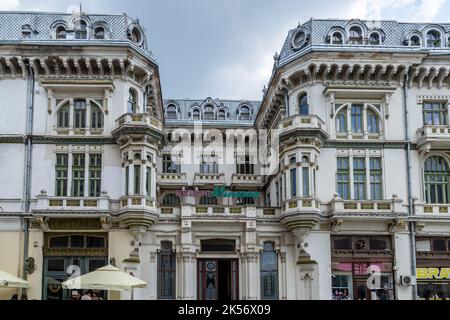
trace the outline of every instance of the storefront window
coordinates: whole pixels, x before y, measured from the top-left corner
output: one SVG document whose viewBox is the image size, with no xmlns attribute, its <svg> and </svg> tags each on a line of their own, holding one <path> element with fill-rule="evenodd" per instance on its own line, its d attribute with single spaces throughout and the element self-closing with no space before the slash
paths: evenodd
<svg viewBox="0 0 450 320">
<path fill-rule="evenodd" d="M 335 300 L 352 300 L 353 295 L 352 290 L 352 278 L 351 274 L 345 275 L 347 274 L 335 274 L 337 275 L 333 275 L 332 282 L 332 299 Z"/>
</svg>

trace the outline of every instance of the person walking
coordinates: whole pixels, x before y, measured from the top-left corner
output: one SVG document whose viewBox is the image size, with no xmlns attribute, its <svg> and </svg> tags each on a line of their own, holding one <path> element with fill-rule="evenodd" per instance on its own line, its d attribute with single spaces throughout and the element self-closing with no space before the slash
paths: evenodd
<svg viewBox="0 0 450 320">
<path fill-rule="evenodd" d="M 14 294 L 13 294 L 10 300 L 18 300 L 18 294 L 16 293 Z"/>
</svg>

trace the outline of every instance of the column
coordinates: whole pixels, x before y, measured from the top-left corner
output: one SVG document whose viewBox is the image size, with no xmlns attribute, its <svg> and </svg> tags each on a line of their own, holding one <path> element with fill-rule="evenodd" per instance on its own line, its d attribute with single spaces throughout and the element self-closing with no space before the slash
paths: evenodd
<svg viewBox="0 0 450 320">
<path fill-rule="evenodd" d="M 279 255 L 279 262 L 280 264 L 279 273 L 280 271 L 279 278 L 280 283 L 279 288 L 280 292 L 279 293 L 279 299 L 282 300 L 287 300 L 287 272 L 286 267 L 287 269 L 286 262 L 286 252 L 280 252 Z"/>
<path fill-rule="evenodd" d="M 365 180 L 366 188 L 366 199 L 368 199 L 373 200 L 371 196 L 370 187 L 370 162 L 369 151 L 367 148 L 365 151 L 366 155 L 365 159 L 366 177 L 366 182 Z"/>
<path fill-rule="evenodd" d="M 247 295 L 246 300 L 258 300 L 260 297 L 259 274 L 260 276 L 259 267 L 259 253 L 255 252 L 245 252 L 246 260 L 246 281 Z"/>
<path fill-rule="evenodd" d="M 86 99 L 86 124 L 85 128 L 86 130 L 90 135 L 91 123 L 91 107 L 90 100 L 88 99 Z"/>
<path fill-rule="evenodd" d="M 69 133 L 73 134 L 74 124 L 74 100 L 72 97 L 69 101 L 70 106 L 69 107 L 69 115 L 70 113 L 69 125 L 71 132 Z"/>
<path fill-rule="evenodd" d="M 68 168 L 67 187 L 67 196 L 69 197 L 73 195 L 72 188 L 72 175 L 73 157 L 72 149 L 73 148 L 69 147 L 68 156 Z"/>
<path fill-rule="evenodd" d="M 241 254 L 240 263 L 240 268 L 239 273 L 240 277 L 239 281 L 240 293 L 240 298 L 243 300 L 247 300 L 247 282 L 246 277 L 247 279 L 246 264 L 246 258 L 245 254 Z"/>
<path fill-rule="evenodd" d="M 352 128 L 351 109 L 351 105 L 350 103 L 347 107 L 347 130 L 348 136 L 351 140 L 352 136 Z"/>
<path fill-rule="evenodd" d="M 368 135 L 367 120 L 367 105 L 365 102 L 363 109 L 363 120 L 362 118 L 363 129 L 364 139 L 367 139 Z M 381 118 L 380 121 L 381 122 Z M 381 127 L 381 123 L 380 124 Z"/>
<path fill-rule="evenodd" d="M 183 270 L 184 268 L 183 275 L 183 293 L 182 300 L 196 300 L 196 282 L 195 253 L 189 252 L 182 252 Z"/>
<path fill-rule="evenodd" d="M 177 262 L 176 265 L 176 299 L 178 300 L 182 300 L 183 296 L 184 278 L 183 274 L 184 270 L 183 263 L 183 258 L 181 252 L 177 252 L 176 255 Z"/>
<path fill-rule="evenodd" d="M 87 144 L 85 147 L 85 164 L 84 183 L 84 197 L 88 197 L 90 196 L 89 183 L 89 167 L 90 163 L 89 154 L 89 147 Z"/>
<path fill-rule="evenodd" d="M 158 273 L 158 265 L 157 252 L 155 251 L 151 251 L 150 253 L 149 274 L 149 284 L 148 289 L 146 293 L 149 299 L 151 300 L 155 300 L 157 299 L 157 295 Z"/>
<path fill-rule="evenodd" d="M 353 158 L 352 149 L 350 149 L 349 152 L 349 158 L 348 156 L 349 162 L 349 199 L 354 199 L 354 186 L 353 181 L 354 183 L 353 168 Z"/>
</svg>

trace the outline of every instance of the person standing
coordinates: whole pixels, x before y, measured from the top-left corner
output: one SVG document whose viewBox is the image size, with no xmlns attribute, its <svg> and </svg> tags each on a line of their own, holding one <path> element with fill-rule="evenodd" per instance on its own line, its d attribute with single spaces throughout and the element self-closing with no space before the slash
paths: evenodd
<svg viewBox="0 0 450 320">
<path fill-rule="evenodd" d="M 93 291 L 89 290 L 81 297 L 81 300 L 92 300 L 92 292 Z"/>
</svg>

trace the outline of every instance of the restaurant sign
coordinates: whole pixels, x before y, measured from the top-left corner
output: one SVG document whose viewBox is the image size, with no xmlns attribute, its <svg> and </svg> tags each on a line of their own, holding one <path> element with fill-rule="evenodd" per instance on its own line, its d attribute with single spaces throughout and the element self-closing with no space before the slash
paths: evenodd
<svg viewBox="0 0 450 320">
<path fill-rule="evenodd" d="M 417 268 L 417 279 L 420 280 L 443 280 L 450 279 L 450 268 L 444 267 L 446 268 Z"/>
<path fill-rule="evenodd" d="M 261 196 L 261 192 L 251 191 L 232 191 L 228 190 L 224 187 L 215 187 L 213 191 L 203 190 L 180 190 L 176 191 L 176 195 L 180 197 L 205 197 L 226 198 L 257 198 Z"/>
</svg>

